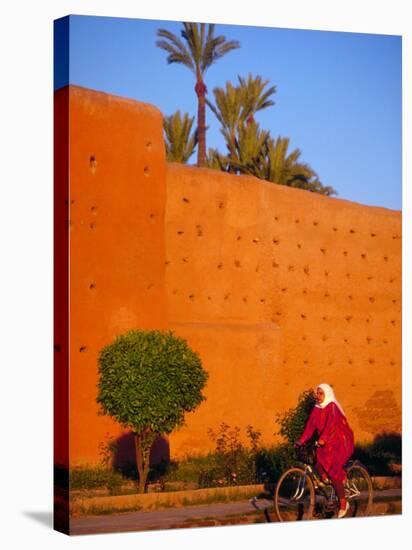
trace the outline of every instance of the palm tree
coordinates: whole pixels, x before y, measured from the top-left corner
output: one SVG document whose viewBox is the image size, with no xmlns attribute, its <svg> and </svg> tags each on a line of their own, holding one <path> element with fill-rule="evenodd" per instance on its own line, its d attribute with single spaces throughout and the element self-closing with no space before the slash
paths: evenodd
<svg viewBox="0 0 412 550">
<path fill-rule="evenodd" d="M 276 93 L 276 86 L 272 86 L 266 90 L 263 89 L 269 84 L 269 81 L 263 81 L 261 76 L 253 77 L 250 73 L 246 79 L 238 75 L 239 87 L 243 97 L 244 115 L 246 118 L 248 124 L 254 121 L 254 115 L 259 111 L 275 105 L 275 102 L 270 97 Z"/>
<path fill-rule="evenodd" d="M 248 124 L 240 126 L 237 137 L 235 141 L 234 152 L 225 157 L 214 151 L 210 162 L 211 167 L 240 174 L 250 175 L 278 184 L 307 190 L 330 196 L 338 194 L 332 187 L 322 185 L 315 171 L 307 164 L 300 161 L 301 152 L 298 148 L 288 153 L 289 143 L 289 138 L 279 137 L 274 140 L 268 131 L 261 130 L 259 126 L 254 120 Z"/>
<path fill-rule="evenodd" d="M 235 143 L 239 128 L 244 120 L 244 108 L 242 94 L 239 87 L 235 87 L 232 83 L 227 82 L 225 88 L 216 87 L 213 90 L 216 106 L 208 100 L 205 101 L 215 115 L 221 126 L 220 130 L 224 138 L 230 155 L 235 157 Z"/>
<path fill-rule="evenodd" d="M 239 85 L 235 86 L 228 81 L 225 88 L 216 87 L 213 90 L 215 101 L 215 105 L 206 99 L 207 104 L 221 124 L 221 132 L 225 140 L 230 157 L 235 161 L 238 156 L 236 142 L 243 141 L 243 142 L 256 132 L 256 128 L 250 133 L 244 131 L 244 124 L 248 125 L 254 123 L 254 117 L 255 113 L 268 107 L 274 105 L 274 101 L 269 98 L 277 91 L 275 85 L 266 90 L 264 89 L 270 81 L 263 81 L 261 76 L 253 77 L 250 73 L 247 79 L 238 76 Z"/>
<path fill-rule="evenodd" d="M 198 166 L 204 166 L 206 161 L 206 125 L 205 100 L 207 89 L 204 80 L 204 74 L 209 67 L 226 54 L 232 50 L 240 47 L 239 41 L 226 41 L 225 36 L 214 36 L 215 25 L 211 24 L 183 23 L 183 29 L 180 34 L 184 41 L 166 29 L 159 29 L 156 34 L 160 39 L 155 44 L 168 53 L 167 62 L 183 64 L 194 73 L 196 80 L 195 89 L 198 99 Z"/>
<path fill-rule="evenodd" d="M 179 109 L 172 115 L 164 118 L 163 126 L 165 135 L 166 155 L 168 161 L 186 163 L 192 155 L 195 149 L 197 142 L 197 132 L 191 132 L 194 121 L 194 117 L 190 117 L 188 113 L 186 113 L 182 116 Z"/>
</svg>

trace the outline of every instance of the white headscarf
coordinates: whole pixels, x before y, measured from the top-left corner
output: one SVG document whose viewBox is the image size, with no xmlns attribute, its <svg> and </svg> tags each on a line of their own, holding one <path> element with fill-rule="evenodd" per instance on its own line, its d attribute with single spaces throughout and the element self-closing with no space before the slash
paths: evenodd
<svg viewBox="0 0 412 550">
<path fill-rule="evenodd" d="M 318 403 L 317 402 L 316 407 L 322 408 L 325 408 L 329 403 L 334 402 L 344 416 L 344 412 L 341 406 L 335 397 L 334 392 L 331 386 L 327 384 L 323 383 L 319 385 L 316 387 L 322 389 L 325 395 L 324 401 L 322 403 Z"/>
</svg>

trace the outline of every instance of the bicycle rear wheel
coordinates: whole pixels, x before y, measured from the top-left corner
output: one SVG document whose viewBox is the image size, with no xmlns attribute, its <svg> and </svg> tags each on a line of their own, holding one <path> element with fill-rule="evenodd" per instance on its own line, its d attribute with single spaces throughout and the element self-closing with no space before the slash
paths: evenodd
<svg viewBox="0 0 412 550">
<path fill-rule="evenodd" d="M 347 469 L 347 481 L 345 485 L 345 495 L 350 505 L 350 515 L 353 517 L 362 517 L 367 516 L 371 513 L 373 502 L 373 493 L 372 482 L 368 472 L 362 465 L 354 464 Z"/>
<path fill-rule="evenodd" d="M 277 484 L 275 492 L 274 501 L 275 511 L 278 521 L 282 522 L 289 521 L 297 521 L 311 519 L 313 512 L 315 500 L 315 494 L 313 482 L 304 470 L 300 468 L 291 468 L 282 474 Z"/>
</svg>

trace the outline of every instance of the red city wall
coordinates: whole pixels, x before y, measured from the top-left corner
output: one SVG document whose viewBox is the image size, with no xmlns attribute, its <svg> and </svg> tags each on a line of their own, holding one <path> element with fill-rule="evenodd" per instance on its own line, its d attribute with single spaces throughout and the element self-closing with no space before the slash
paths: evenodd
<svg viewBox="0 0 412 550">
<path fill-rule="evenodd" d="M 171 436 L 172 455 L 206 451 L 210 446 L 206 428 L 216 429 L 222 421 L 245 429 L 248 424 L 261 430 L 265 443 L 272 444 L 278 427 L 274 421 L 276 414 L 295 405 L 299 393 L 322 382 L 332 383 L 358 439 L 370 439 L 383 430 L 401 431 L 401 212 L 362 205 L 273 184 L 250 177 L 235 176 L 216 171 L 169 164 L 167 174 L 166 244 L 170 326 L 199 352 L 210 375 L 206 391 L 207 399 L 188 419 L 187 427 Z"/>
<path fill-rule="evenodd" d="M 96 413 L 97 353 L 118 334 L 132 328 L 170 328 L 198 351 L 210 376 L 202 405 L 187 417 L 186 426 L 170 436 L 170 452 L 173 457 L 210 450 L 212 446 L 206 432 L 224 422 L 244 428 L 249 424 L 262 431 L 265 443 L 275 442 L 275 415 L 296 403 L 298 393 L 323 381 L 333 384 L 358 439 L 370 439 L 382 430 L 401 430 L 401 212 L 365 206 L 268 183 L 257 179 L 179 165 L 165 163 L 161 113 L 152 106 L 70 86 L 70 188 L 69 192 L 70 244 L 70 464 L 99 462 L 99 446 L 107 433 L 119 438 L 121 430 L 113 421 Z M 63 93 L 56 92 L 57 107 Z"/>
</svg>

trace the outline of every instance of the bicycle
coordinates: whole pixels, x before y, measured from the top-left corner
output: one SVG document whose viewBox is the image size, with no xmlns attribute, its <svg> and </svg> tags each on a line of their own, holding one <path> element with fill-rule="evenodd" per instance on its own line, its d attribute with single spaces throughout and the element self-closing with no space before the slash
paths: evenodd
<svg viewBox="0 0 412 550">
<path fill-rule="evenodd" d="M 306 444 L 299 447 L 296 451 L 298 459 L 304 465 L 290 468 L 283 473 L 277 483 L 274 496 L 274 507 L 277 518 L 279 522 L 331 518 L 336 514 L 339 508 L 339 501 L 330 480 L 323 482 L 314 467 L 316 460 L 315 444 L 308 445 Z M 345 496 L 350 506 L 346 517 L 367 516 L 371 511 L 373 500 L 373 494 L 372 481 L 366 468 L 357 460 L 348 462 L 345 466 L 347 478 L 344 484 Z"/>
</svg>

